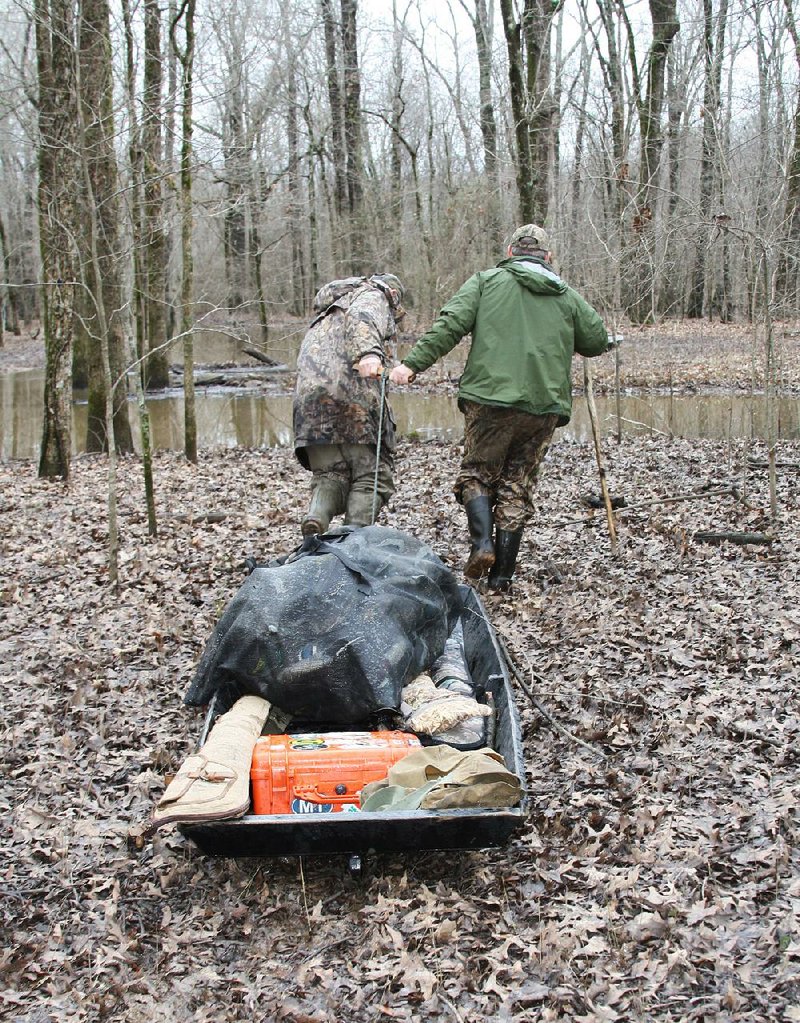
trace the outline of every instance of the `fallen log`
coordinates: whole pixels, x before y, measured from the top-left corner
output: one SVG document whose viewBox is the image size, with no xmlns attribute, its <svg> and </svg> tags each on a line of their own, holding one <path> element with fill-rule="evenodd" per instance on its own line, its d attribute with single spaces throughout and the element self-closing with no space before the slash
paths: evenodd
<svg viewBox="0 0 800 1023">
<path fill-rule="evenodd" d="M 697 500 L 718 496 L 731 496 L 746 504 L 738 490 L 732 487 L 727 487 L 722 489 L 710 490 L 693 493 L 660 498 L 649 501 L 628 504 L 624 498 L 614 498 L 619 515 L 629 512 L 651 507 L 674 503 Z M 583 517 L 554 524 L 556 529 L 575 524 L 583 524 L 593 521 L 593 517 Z M 593 508 L 594 504 L 583 498 L 583 503 Z"/>
<path fill-rule="evenodd" d="M 800 463 L 788 461 L 776 461 L 775 464 L 776 468 L 800 470 Z M 747 465 L 751 468 L 769 468 L 770 464 L 768 461 L 749 459 Z"/>
<path fill-rule="evenodd" d="M 207 512 L 193 513 L 180 513 L 170 516 L 174 521 L 192 524 L 199 524 L 204 523 L 213 524 L 225 521 L 229 517 L 227 512 L 212 511 Z"/>
<path fill-rule="evenodd" d="M 701 531 L 694 534 L 695 541 L 717 545 L 723 542 L 729 542 L 742 545 L 753 544 L 768 545 L 774 543 L 774 537 L 764 533 L 731 532 L 727 531 L 716 532 L 712 531 Z"/>
<path fill-rule="evenodd" d="M 256 347 L 251 345 L 242 345 L 242 352 L 269 366 L 276 367 L 280 365 L 279 363 L 264 353 L 263 351 Z"/>
</svg>

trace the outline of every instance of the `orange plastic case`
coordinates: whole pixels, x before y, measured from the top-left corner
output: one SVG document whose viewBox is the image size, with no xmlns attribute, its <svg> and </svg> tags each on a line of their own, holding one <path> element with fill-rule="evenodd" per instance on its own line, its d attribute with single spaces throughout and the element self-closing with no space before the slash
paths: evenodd
<svg viewBox="0 0 800 1023">
<path fill-rule="evenodd" d="M 251 769 L 253 812 L 258 815 L 351 812 L 359 810 L 361 789 L 367 783 L 385 778 L 391 765 L 421 746 L 416 736 L 398 731 L 376 732 L 335 732 L 261 736 L 255 745 Z"/>
</svg>

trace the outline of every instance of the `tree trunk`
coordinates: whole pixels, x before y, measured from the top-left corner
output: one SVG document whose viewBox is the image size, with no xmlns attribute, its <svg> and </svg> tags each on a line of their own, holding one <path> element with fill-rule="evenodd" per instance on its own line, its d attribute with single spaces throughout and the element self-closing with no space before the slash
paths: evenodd
<svg viewBox="0 0 800 1023">
<path fill-rule="evenodd" d="M 639 178 L 632 226 L 633 242 L 629 267 L 631 291 L 628 298 L 628 314 L 636 322 L 645 322 L 653 318 L 657 285 L 655 270 L 655 201 L 663 138 L 661 123 L 664 99 L 666 63 L 670 45 L 679 28 L 676 6 L 678 0 L 649 0 L 652 28 L 652 40 L 647 59 L 646 93 L 642 95 L 641 86 L 635 89 L 640 135 L 640 159 Z M 631 37 L 632 30 L 626 14 L 626 26 Z"/>
<path fill-rule="evenodd" d="M 724 39 L 727 10 L 727 0 L 719 0 L 717 31 L 715 35 L 713 12 L 713 0 L 704 0 L 704 30 L 703 37 L 704 73 L 703 123 L 699 205 L 701 221 L 697 236 L 694 260 L 694 270 L 687 312 L 689 318 L 700 318 L 707 312 L 712 313 L 710 298 L 711 281 L 707 272 L 707 261 L 706 256 L 709 230 L 712 220 L 712 205 L 715 195 L 715 182 L 719 172 L 719 119 L 722 58 L 721 43 Z"/>
<path fill-rule="evenodd" d="M 484 163 L 484 171 L 492 194 L 496 195 L 498 185 L 497 162 L 497 127 L 492 92 L 492 50 L 493 42 L 492 25 L 487 11 L 486 0 L 475 0 L 475 16 L 473 20 L 476 41 L 479 77 L 480 124 L 483 145 Z"/>
<path fill-rule="evenodd" d="M 534 220 L 533 171 L 526 110 L 527 100 L 524 83 L 524 66 L 521 25 L 516 20 L 513 4 L 513 0 L 501 0 L 501 9 L 508 56 L 508 73 L 516 152 L 515 167 L 518 197 L 518 210 L 520 223 Z"/>
<path fill-rule="evenodd" d="M 401 140 L 405 102 L 403 94 L 404 76 L 403 54 L 402 50 L 405 25 L 398 20 L 396 0 L 392 0 L 393 47 L 392 56 L 391 116 L 390 163 L 388 187 L 388 207 L 390 222 L 395 226 L 395 230 L 390 232 L 385 244 L 385 252 L 389 267 L 399 267 L 402 256 L 402 247 L 404 203 L 402 185 L 402 159 L 403 145 Z"/>
<path fill-rule="evenodd" d="M 184 451 L 188 461 L 197 464 L 197 432 L 194 379 L 193 322 L 192 183 L 193 87 L 193 76 L 195 37 L 194 23 L 196 0 L 183 0 L 172 23 L 171 33 L 173 48 L 182 68 L 182 102 L 180 170 L 181 254 L 182 264 L 181 287 L 181 332 L 183 337 L 184 401 Z M 177 28 L 182 21 L 184 28 L 184 44 L 182 48 L 177 38 Z"/>
<path fill-rule="evenodd" d="M 142 235 L 144 271 L 146 290 L 144 309 L 147 358 L 145 380 L 148 388 L 161 389 L 169 386 L 168 331 L 166 309 L 167 248 L 165 226 L 164 170 L 162 122 L 163 63 L 161 12 L 158 0 L 144 0 L 144 63 L 143 108 L 141 122 L 141 146 L 143 165 L 143 214 Z"/>
<path fill-rule="evenodd" d="M 549 0 L 525 0 L 520 23 L 516 21 L 513 0 L 501 0 L 502 18 L 507 47 L 509 67 L 508 71 L 516 142 L 516 171 L 521 221 L 533 221 L 542 224 L 547 221 L 550 190 L 551 156 L 555 149 L 556 114 L 551 85 L 550 39 L 553 20 L 560 7 Z"/>
<path fill-rule="evenodd" d="M 357 0 L 341 0 L 342 23 L 341 28 L 344 94 L 344 132 L 348 222 L 347 233 L 349 241 L 348 250 L 351 272 L 360 273 L 369 271 L 372 265 L 371 248 L 368 244 L 362 210 L 363 194 L 363 164 L 361 98 L 361 84 L 357 48 Z"/>
<path fill-rule="evenodd" d="M 286 37 L 286 72 L 288 80 L 286 120 L 288 159 L 288 225 L 291 248 L 291 311 L 299 317 L 305 313 L 306 273 L 303 242 L 304 234 L 301 219 L 301 199 L 300 162 L 298 136 L 298 103 L 297 94 L 296 63 L 291 40 L 287 32 Z"/>
<path fill-rule="evenodd" d="M 347 198 L 347 187 L 345 157 L 345 146 L 343 132 L 344 115 L 340 74 L 339 47 L 339 32 L 333 11 L 332 0 L 320 0 L 325 40 L 327 86 L 331 125 L 330 131 L 334 174 L 333 194 L 334 202 L 334 215 L 331 226 L 334 269 L 338 274 L 344 254 L 341 235 L 340 224 L 345 215 Z"/>
<path fill-rule="evenodd" d="M 613 299 L 612 304 L 615 309 L 620 309 L 622 284 L 621 269 L 625 251 L 624 212 L 630 188 L 630 170 L 625 115 L 623 72 L 617 37 L 618 25 L 614 15 L 617 7 L 606 0 L 598 0 L 598 7 L 606 39 L 608 55 L 604 54 L 599 38 L 583 4 L 583 24 L 591 35 L 611 107 L 611 156 L 608 168 L 606 190 L 609 246 L 614 257 Z"/>
<path fill-rule="evenodd" d="M 266 346 L 269 339 L 269 322 L 263 271 L 263 251 L 260 228 L 260 211 L 266 196 L 266 188 L 263 181 L 264 175 L 260 160 L 260 143 L 257 139 L 255 158 L 251 169 L 249 189 L 250 221 L 250 252 L 253 264 L 253 272 L 262 344 Z"/>
<path fill-rule="evenodd" d="M 683 162 L 682 158 L 680 133 L 686 107 L 685 92 L 685 83 L 678 80 L 678 73 L 675 65 L 674 52 L 671 48 L 667 71 L 667 145 L 669 166 L 668 171 L 669 192 L 668 201 L 668 214 L 671 218 L 677 211 L 680 198 L 680 174 Z"/>
<path fill-rule="evenodd" d="M 320 247 L 318 218 L 317 177 L 318 167 L 324 177 L 324 164 L 321 140 L 316 139 L 310 101 L 306 101 L 303 107 L 303 115 L 309 142 L 307 184 L 308 232 L 308 275 L 309 293 L 307 297 L 307 308 L 311 305 L 312 296 L 319 280 L 319 251 Z"/>
<path fill-rule="evenodd" d="M 83 188 L 84 199 L 91 205 L 82 218 L 90 230 L 80 231 L 79 240 L 84 255 L 83 266 L 90 265 L 92 243 L 96 244 L 101 276 L 97 282 L 90 276 L 85 283 L 93 305 L 87 322 L 89 337 L 89 388 L 86 451 L 106 451 L 109 447 L 106 426 L 106 376 L 103 366 L 102 338 L 105 334 L 112 384 L 113 419 L 116 448 L 121 452 L 132 452 L 134 448 L 128 412 L 127 372 L 129 364 L 122 313 L 124 307 L 120 277 L 121 248 L 119 234 L 120 213 L 118 201 L 119 183 L 114 145 L 113 90 L 108 0 L 81 0 L 79 29 L 80 99 L 85 149 L 91 195 Z M 96 239 L 90 228 L 96 219 Z M 106 312 L 105 318 L 100 315 L 101 306 Z"/>
<path fill-rule="evenodd" d="M 6 324 L 11 334 L 20 335 L 19 317 L 16 290 L 13 286 L 13 275 L 12 262 L 4 220 L 0 215 L 0 249 L 2 253 L 2 260 L 4 280 L 5 285 L 0 306 L 0 346 L 2 346 L 3 330 Z"/>
<path fill-rule="evenodd" d="M 579 256 L 578 240 L 581 223 L 582 173 L 587 122 L 587 107 L 591 69 L 591 63 L 589 50 L 584 38 L 581 54 L 581 96 L 578 108 L 573 157 L 573 164 L 570 194 L 570 228 L 567 243 L 567 251 L 569 255 L 569 261 L 566 265 L 568 278 L 575 283 L 576 274 L 582 262 Z"/>
<path fill-rule="evenodd" d="M 119 540 L 117 512 L 117 453 L 115 419 L 115 382 L 112 375 L 111 352 L 112 333 L 106 299 L 107 294 L 118 297 L 108 290 L 108 239 L 104 237 L 101 196 L 95 193 L 96 184 L 103 188 L 106 184 L 104 174 L 93 173 L 94 163 L 102 155 L 103 146 L 95 137 L 98 107 L 87 107 L 87 100 L 92 99 L 97 102 L 98 67 L 92 59 L 87 60 L 85 49 L 81 47 L 78 82 L 78 155 L 83 182 L 85 203 L 84 218 L 86 237 L 82 242 L 87 258 L 85 290 L 93 296 L 93 320 L 96 326 L 92 349 L 99 349 L 100 374 L 103 384 L 102 388 L 95 388 L 96 393 L 102 393 L 104 404 L 103 434 L 108 450 L 108 488 L 107 497 L 109 582 L 117 585 Z M 81 11 L 80 39 L 85 41 L 89 18 L 95 19 L 106 0 L 101 0 L 94 9 L 85 1 Z M 89 83 L 85 84 L 80 73 L 85 69 L 89 72 Z"/>
<path fill-rule="evenodd" d="M 482 205 L 486 209 L 485 234 L 487 238 L 494 239 L 501 234 L 500 190 L 497 145 L 497 122 L 492 91 L 493 63 L 493 36 L 492 13 L 487 8 L 486 0 L 474 0 L 474 10 L 470 9 L 465 0 L 461 0 L 462 5 L 469 15 L 475 36 L 478 65 L 480 124 L 483 152 L 483 164 L 486 187 Z"/>
<path fill-rule="evenodd" d="M 74 242 L 77 231 L 76 203 L 79 173 L 75 155 L 77 126 L 74 14 L 71 0 L 34 0 L 38 91 L 38 163 L 39 177 L 38 200 L 42 279 L 42 298 L 45 352 L 44 419 L 38 473 L 43 478 L 69 478 L 72 442 L 72 404 L 71 367 L 75 286 L 79 261 Z"/>
<path fill-rule="evenodd" d="M 245 99 L 242 89 L 242 75 L 243 59 L 237 39 L 233 44 L 235 52 L 229 55 L 226 130 L 224 150 L 226 200 L 224 218 L 224 244 L 227 285 L 227 304 L 229 311 L 235 315 L 246 300 L 248 287 L 247 260 L 247 227 L 246 220 L 248 165 L 248 148 L 245 138 Z"/>
<path fill-rule="evenodd" d="M 172 338 L 177 334 L 177 316 L 176 301 L 177 283 L 170 271 L 171 253 L 175 252 L 175 223 L 177 219 L 177 204 L 176 189 L 171 189 L 163 194 L 164 201 L 165 263 L 165 305 L 167 337 Z M 167 53 L 167 88 L 163 108 L 163 128 L 164 170 L 166 175 L 173 175 L 175 168 L 175 141 L 177 134 L 178 59 L 173 45 L 165 46 Z M 168 10 L 169 26 L 173 24 L 178 15 L 177 0 L 169 0 Z"/>
<path fill-rule="evenodd" d="M 133 247 L 133 295 L 132 314 L 129 321 L 131 334 L 129 350 L 135 350 L 137 363 L 133 376 L 140 435 L 142 466 L 149 535 L 157 536 L 157 526 L 149 410 L 145 398 L 147 333 L 145 329 L 147 285 L 144 276 L 142 253 L 141 249 L 143 209 L 142 191 L 143 161 L 136 108 L 136 74 L 134 50 L 134 36 L 128 0 L 121 1 L 126 49 L 126 98 L 129 123 L 129 140 L 128 147 L 132 185 L 131 196 Z M 145 50 L 153 43 L 148 28 L 148 10 L 145 6 Z M 155 357 L 162 360 L 166 371 L 166 355 L 163 351 Z M 149 77 L 145 67 L 145 81 Z M 160 90 L 156 102 L 160 103 Z"/>
<path fill-rule="evenodd" d="M 779 261 L 777 283 L 779 294 L 784 304 L 787 316 L 795 314 L 800 303 L 800 90 L 795 102 L 792 148 L 788 166 L 784 223 L 784 250 Z M 795 17 L 793 0 L 784 0 L 787 17 L 787 27 L 792 39 L 797 68 L 800 72 L 800 35 Z"/>
<path fill-rule="evenodd" d="M 125 76 L 126 106 L 128 121 L 128 158 L 131 183 L 129 204 L 131 212 L 132 256 L 132 316 L 134 339 L 139 374 L 141 377 L 146 351 L 146 285 L 142 250 L 143 220 L 142 181 L 143 176 L 141 142 L 136 106 L 136 45 L 129 0 L 121 0 L 126 55 Z M 73 359 L 73 379 L 77 380 L 75 361 Z"/>
</svg>

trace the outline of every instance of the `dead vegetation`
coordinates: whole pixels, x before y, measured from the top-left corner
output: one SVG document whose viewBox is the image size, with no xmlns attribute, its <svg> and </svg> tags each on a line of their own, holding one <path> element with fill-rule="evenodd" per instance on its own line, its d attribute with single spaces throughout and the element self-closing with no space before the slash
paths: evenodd
<svg viewBox="0 0 800 1023">
<path fill-rule="evenodd" d="M 344 859 L 212 861 L 169 829 L 140 851 L 128 848 L 128 831 L 147 817 L 169 774 L 192 749 L 202 721 L 180 703 L 203 643 L 243 577 L 245 556 L 264 558 L 296 545 L 307 477 L 286 450 L 204 452 L 197 468 L 166 452 L 156 459 L 159 538 L 148 539 L 140 467 L 131 459 L 120 466 L 121 587 L 112 593 L 105 582 L 105 461 L 78 457 L 69 486 L 38 481 L 34 463 L 0 464 L 3 575 L 0 662 L 3 686 L 0 1018 L 26 1023 L 46 1021 L 376 1021 L 755 1021 L 800 1019 L 797 837 L 800 658 L 800 505 L 797 439 L 780 443 L 779 522 L 770 522 L 764 447 L 648 437 L 602 444 L 611 494 L 634 506 L 617 512 L 618 554 L 612 557 L 602 509 L 587 509 L 585 497 L 599 493 L 591 446 L 563 442 L 552 449 L 541 486 L 538 521 L 524 541 L 515 594 L 489 604 L 489 613 L 534 697 L 562 729 L 540 714 L 520 685 L 531 805 L 529 825 L 508 847 L 498 851 L 374 857 L 360 882 L 349 877 Z M 467 550 L 463 518 L 449 491 L 459 454 L 457 446 L 403 442 L 398 455 L 398 493 L 384 522 L 420 536 L 457 570 Z M 697 542 L 702 532 L 770 533 L 768 546 Z M 664 502 L 663 497 L 701 493 L 697 500 Z"/>
</svg>

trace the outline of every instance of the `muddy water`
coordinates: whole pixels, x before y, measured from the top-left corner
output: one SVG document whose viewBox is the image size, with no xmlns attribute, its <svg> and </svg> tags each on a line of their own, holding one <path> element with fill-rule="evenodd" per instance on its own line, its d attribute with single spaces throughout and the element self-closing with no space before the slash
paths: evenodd
<svg viewBox="0 0 800 1023">
<path fill-rule="evenodd" d="M 763 398 L 734 395 L 659 397 L 624 396 L 620 403 L 621 433 L 648 433 L 722 440 L 765 436 Z M 266 396 L 237 389 L 199 386 L 196 393 L 199 447 L 205 449 L 240 446 L 252 448 L 290 445 L 291 441 L 291 395 Z M 0 459 L 37 459 L 41 437 L 43 380 L 41 372 L 23 372 L 0 376 Z M 400 435 L 422 438 L 460 439 L 463 421 L 452 396 L 427 397 L 412 390 L 389 395 Z M 152 397 L 148 403 L 154 447 L 158 449 L 183 449 L 183 400 L 180 391 L 162 397 Z M 780 437 L 800 440 L 800 400 L 783 398 L 778 404 Z M 581 442 L 591 438 L 591 426 L 583 398 L 575 397 L 573 421 L 556 435 Z M 603 434 L 615 434 L 618 428 L 616 400 L 598 397 L 596 402 Z M 74 406 L 74 452 L 82 452 L 86 423 L 86 405 L 78 400 Z"/>
</svg>

